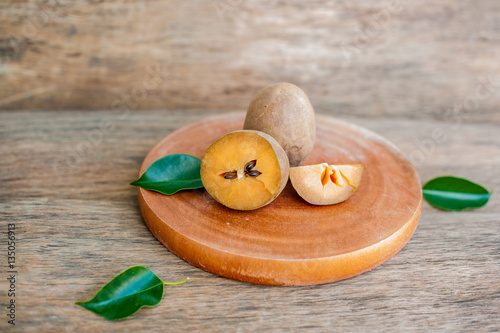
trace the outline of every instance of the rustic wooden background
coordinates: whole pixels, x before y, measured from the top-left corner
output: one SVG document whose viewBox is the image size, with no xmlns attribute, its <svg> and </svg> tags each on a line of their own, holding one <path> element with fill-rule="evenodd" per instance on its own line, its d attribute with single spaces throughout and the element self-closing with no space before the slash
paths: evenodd
<svg viewBox="0 0 500 333">
<path fill-rule="evenodd" d="M 496 82 L 496 88 L 500 87 L 500 2 L 496 0 L 390 1 L 297 1 L 192 0 L 188 1 L 88 0 L 4 0 L 0 5 L 0 109 L 100 109 L 127 108 L 136 110 L 170 108 L 214 110 L 245 110 L 253 94 L 264 85 L 279 81 L 290 81 L 302 87 L 308 94 L 317 111 L 339 114 L 405 116 L 415 118 L 446 118 L 446 112 L 467 99 L 485 79 Z M 500 123 L 498 108 L 500 93 L 477 104 L 472 103 L 473 112 L 467 112 L 471 121 L 486 119 Z"/>
<path fill-rule="evenodd" d="M 116 0 L 4 0 L 0 2 L 0 223 L 0 282 L 0 331 L 37 332 L 122 332 L 126 331 L 173 332 L 191 331 L 212 332 L 301 331 L 322 332 L 500 332 L 500 196 L 500 136 L 500 4 L 499 0 L 386 1 L 263 1 L 223 0 L 161 1 Z M 221 278 L 189 265 L 166 250 L 147 229 L 139 212 L 136 189 L 127 184 L 136 178 L 144 157 L 159 140 L 176 129 L 219 112 L 245 110 L 253 94 L 266 84 L 287 80 L 304 88 L 317 112 L 337 116 L 375 131 L 396 144 L 415 166 L 423 182 L 444 173 L 469 178 L 494 191 L 489 203 L 479 210 L 456 213 L 438 211 L 425 203 L 418 229 L 406 247 L 384 265 L 354 278 L 330 284 L 292 288 L 253 285 Z M 73 304 L 88 299 L 121 270 L 135 264 L 147 265 L 167 282 L 192 277 L 188 284 L 167 288 L 164 301 L 156 308 L 140 310 L 133 318 L 111 323 Z M 10 327 L 6 322 L 6 224 L 17 224 L 17 327 Z"/>
<path fill-rule="evenodd" d="M 0 331 L 34 332 L 360 332 L 500 332 L 500 204 L 498 171 L 500 167 L 500 126 L 488 123 L 465 124 L 459 132 L 449 131 L 447 140 L 437 144 L 416 167 L 423 182 L 444 173 L 468 177 L 495 191 L 489 203 L 481 209 L 467 212 L 441 212 L 425 203 L 418 228 L 410 241 L 401 252 L 376 269 L 348 280 L 323 285 L 299 287 L 282 287 L 255 285 L 222 278 L 194 267 L 173 255 L 159 243 L 145 225 L 139 210 L 136 189 L 128 184 L 137 178 L 140 166 L 149 150 L 166 135 L 178 128 L 211 116 L 211 112 L 172 110 L 168 113 L 160 110 L 131 113 L 125 117 L 110 111 L 21 111 L 0 112 L 0 245 L 0 305 Z M 135 264 L 146 265 L 166 281 L 178 281 L 188 276 L 192 279 L 184 285 L 167 287 L 164 299 L 158 307 L 140 310 L 134 317 L 118 322 L 110 322 L 75 305 L 75 301 L 88 300 L 110 279 L 124 269 Z M 414 141 L 427 142 L 435 128 L 446 128 L 442 121 L 384 118 L 342 117 L 347 120 L 373 130 L 395 143 L 407 155 L 419 150 Z M 17 230 L 18 305 L 16 330 L 8 330 L 4 307 L 8 285 L 4 271 L 5 255 L 5 232 L 7 223 L 15 223 Z M 103 120 L 114 126 L 104 131 L 99 130 Z"/>
</svg>

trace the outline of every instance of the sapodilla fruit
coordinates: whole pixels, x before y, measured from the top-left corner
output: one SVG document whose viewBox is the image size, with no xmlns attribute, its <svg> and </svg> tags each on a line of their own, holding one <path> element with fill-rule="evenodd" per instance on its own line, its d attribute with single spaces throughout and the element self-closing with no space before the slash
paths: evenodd
<svg viewBox="0 0 500 333">
<path fill-rule="evenodd" d="M 329 165 L 326 163 L 312 165 L 295 167 L 290 168 L 290 179 L 293 187 L 302 198 L 311 204 L 318 205 L 329 205 L 339 203 L 348 199 L 358 187 L 361 181 L 364 170 L 364 166 L 359 164 L 347 165 Z"/>
<path fill-rule="evenodd" d="M 290 83 L 282 82 L 264 88 L 255 95 L 248 107 L 243 128 L 245 129 L 262 131 L 272 136 L 280 144 L 287 154 L 291 166 L 297 166 L 303 163 L 313 149 L 316 135 L 316 127 L 314 110 L 306 94 L 298 87 Z"/>
<path fill-rule="evenodd" d="M 249 130 L 241 130 L 229 133 L 220 138 L 206 150 L 202 159 L 200 172 L 203 185 L 209 194 L 217 201 L 225 206 L 237 210 L 253 210 L 264 206 L 272 202 L 283 190 L 288 180 L 289 174 L 289 162 L 285 152 L 274 138 L 262 132 Z"/>
</svg>

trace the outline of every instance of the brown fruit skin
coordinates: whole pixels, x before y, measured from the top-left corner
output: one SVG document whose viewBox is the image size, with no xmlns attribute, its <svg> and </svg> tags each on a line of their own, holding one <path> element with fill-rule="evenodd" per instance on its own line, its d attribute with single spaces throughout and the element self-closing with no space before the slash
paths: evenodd
<svg viewBox="0 0 500 333">
<path fill-rule="evenodd" d="M 287 154 L 291 166 L 297 166 L 304 162 L 313 149 L 316 135 L 316 124 L 314 110 L 306 94 L 298 87 L 290 83 L 282 82 L 264 88 L 257 93 L 250 103 L 247 112 L 244 124 L 244 129 L 249 130 L 257 130 L 268 134 L 275 138 Z"/>
</svg>

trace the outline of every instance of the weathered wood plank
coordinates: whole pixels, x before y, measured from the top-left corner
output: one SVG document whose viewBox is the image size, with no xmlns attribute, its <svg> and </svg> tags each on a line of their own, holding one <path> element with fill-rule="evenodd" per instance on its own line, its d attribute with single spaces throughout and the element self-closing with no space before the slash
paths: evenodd
<svg viewBox="0 0 500 333">
<path fill-rule="evenodd" d="M 193 267 L 168 252 L 151 234 L 142 220 L 138 207 L 136 192 L 128 183 L 135 178 L 144 157 L 156 142 L 176 128 L 210 115 L 211 112 L 160 110 L 129 114 L 125 117 L 108 111 L 100 112 L 13 111 L 0 113 L 0 217 L 2 229 L 9 223 L 15 223 L 18 230 L 18 287 L 17 330 L 25 332 L 83 332 L 88 331 L 121 332 L 128 330 L 162 332 L 202 331 L 215 332 L 296 331 L 300 328 L 315 332 L 346 331 L 372 332 L 401 331 L 435 331 L 446 332 L 469 331 L 492 332 L 499 331 L 500 286 L 498 278 L 500 274 L 500 208 L 498 196 L 494 194 L 488 205 L 480 210 L 462 213 L 439 212 L 425 204 L 418 229 L 408 244 L 399 254 L 371 272 L 341 282 L 317 286 L 287 288 L 253 285 L 221 278 Z M 450 131 L 447 140 L 439 144 L 416 166 L 423 180 L 442 174 L 454 174 L 470 178 L 494 190 L 500 187 L 498 172 L 500 168 L 498 126 L 490 124 L 465 124 L 457 131 Z M 75 301 L 88 299 L 105 283 L 120 271 L 134 264 L 146 265 L 164 279 L 173 281 L 189 276 L 192 280 L 185 285 L 168 287 L 163 302 L 156 308 L 142 310 L 132 318 L 117 322 L 109 322 L 75 305 Z M 418 142 L 428 139 L 435 128 L 445 128 L 445 122 L 380 118 L 374 119 L 351 117 L 350 121 L 368 127 L 393 141 L 407 156 L 420 147 Z M 76 149 L 81 142 L 91 142 L 81 131 L 94 131 L 104 118 L 114 124 L 115 128 L 104 133 L 102 141 L 73 165 L 65 165 L 67 146 Z M 2 275 L 0 285 L 2 304 L 6 299 L 7 281 Z M 5 329 L 7 325 L 5 318 L 0 321 L 0 329 Z M 53 163 L 60 163 L 59 174 L 54 171 Z M 6 260 L 2 249 L 0 260 Z"/>
<path fill-rule="evenodd" d="M 352 279 L 327 285 L 293 288 L 282 288 L 252 285 L 220 278 L 195 268 L 172 255 L 157 242 L 141 221 L 136 206 L 131 202 L 127 204 L 105 203 L 89 200 L 35 199 L 18 201 L 15 206 L 6 206 L 14 215 L 8 220 L 17 224 L 21 231 L 19 238 L 20 250 L 18 325 L 26 332 L 65 331 L 122 331 L 125 326 L 137 329 L 180 331 L 234 331 L 249 332 L 271 329 L 283 331 L 305 327 L 329 331 L 333 327 L 339 330 L 384 331 L 393 327 L 417 332 L 421 328 L 443 331 L 473 330 L 494 331 L 499 328 L 498 311 L 500 293 L 498 279 L 500 272 L 498 250 L 500 239 L 497 231 L 498 214 L 463 213 L 454 214 L 427 212 L 422 216 L 421 223 L 410 243 L 396 256 L 377 269 Z M 190 275 L 191 281 L 186 285 L 167 288 L 165 299 L 158 308 L 142 310 L 132 319 L 117 323 L 108 322 L 74 305 L 74 301 L 87 299 L 119 271 L 133 264 L 145 264 L 166 280 L 177 280 Z"/>
<path fill-rule="evenodd" d="M 131 191 L 127 184 L 135 178 L 145 156 L 158 141 L 175 129 L 210 116 L 211 112 L 175 110 L 158 110 L 124 114 L 107 111 L 82 112 L 32 111 L 0 112 L 0 157 L 0 168 L 7 171 L 0 174 L 1 187 L 0 194 L 5 197 L 14 190 L 22 197 L 43 197 L 47 195 L 76 198 L 102 198 L 108 200 L 120 200 L 135 195 L 135 191 Z M 500 168 L 500 140 L 498 136 L 499 126 L 492 124 L 464 124 L 457 128 L 450 122 L 424 121 L 384 118 L 369 119 L 352 117 L 341 117 L 373 130 L 397 144 L 400 149 L 415 165 L 423 182 L 441 174 L 451 174 L 472 179 L 491 189 L 500 188 L 500 179 L 495 176 Z M 489 205 L 483 209 L 490 211 L 500 204 L 500 198 L 493 196 Z M 438 141 L 434 135 L 439 129 L 442 133 Z M 11 165 L 23 165 L 23 168 L 12 168 Z M 117 182 L 117 177 L 124 181 Z"/>
<path fill-rule="evenodd" d="M 289 81 L 303 87 L 317 111 L 349 115 L 401 116 L 438 119 L 449 118 L 455 112 L 476 120 L 487 120 L 499 123 L 500 81 L 500 51 L 498 19 L 499 1 L 448 0 L 437 2 L 428 0 L 416 2 L 397 0 L 390 3 L 365 0 L 352 3 L 341 1 L 231 1 L 227 0 L 159 1 L 83 1 L 42 0 L 24 1 L 9 0 L 0 8 L 0 107 L 6 109 L 95 109 L 128 108 L 132 109 L 175 108 L 224 111 L 245 109 L 253 95 L 264 86 L 277 81 Z"/>
</svg>

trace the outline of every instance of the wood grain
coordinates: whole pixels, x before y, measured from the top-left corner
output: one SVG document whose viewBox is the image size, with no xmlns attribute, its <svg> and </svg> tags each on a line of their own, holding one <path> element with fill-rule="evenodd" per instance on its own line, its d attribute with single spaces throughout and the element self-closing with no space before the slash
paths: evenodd
<svg viewBox="0 0 500 333">
<path fill-rule="evenodd" d="M 342 204 L 325 206 L 312 206 L 299 197 L 290 183 L 271 204 L 254 211 L 236 211 L 220 205 L 204 190 L 178 192 L 175 196 L 167 196 L 140 188 L 138 192 L 141 211 L 147 225 L 158 240 L 179 257 L 196 266 L 222 276 L 247 282 L 274 285 L 307 285 L 331 282 L 354 276 L 370 270 L 391 258 L 407 243 L 417 226 L 422 206 L 421 181 L 410 163 L 387 141 L 364 128 L 326 116 L 317 115 L 317 136 L 314 148 L 304 165 L 323 163 L 362 164 L 365 168 L 362 184 L 352 197 Z M 207 147 L 223 135 L 243 127 L 245 113 L 231 113 L 206 119 L 181 128 L 163 139 L 149 153 L 141 167 L 142 174 L 151 163 L 164 156 L 183 152 L 201 158 Z"/>
<path fill-rule="evenodd" d="M 500 79 L 500 51 L 498 17 L 500 3 L 496 0 L 452 0 L 415 2 L 400 0 L 390 2 L 363 0 L 354 2 L 344 1 L 247 1 L 229 0 L 153 1 L 123 0 L 27 1 L 7 0 L 0 4 L 0 107 L 6 109 L 147 109 L 168 107 L 194 110 L 243 111 L 258 89 L 275 82 L 287 81 L 297 84 L 308 94 L 316 111 L 358 116 L 401 116 L 423 119 L 450 119 L 454 113 L 463 114 L 476 121 L 493 121 L 499 125 Z M 215 7 L 225 5 L 226 11 L 221 16 Z"/>
<path fill-rule="evenodd" d="M 17 258 L 19 267 L 18 323 L 14 332 L 112 332 L 135 331 L 168 332 L 199 331 L 213 332 L 298 331 L 330 332 L 335 331 L 379 332 L 396 331 L 423 332 L 498 332 L 500 328 L 499 312 L 500 304 L 500 231 L 500 197 L 496 194 L 500 186 L 500 149 L 499 126 L 491 123 L 463 123 L 459 130 L 453 130 L 447 122 L 384 118 L 372 119 L 352 117 L 342 119 L 367 127 L 394 142 L 408 156 L 422 148 L 437 127 L 443 129 L 447 135 L 446 140 L 436 143 L 416 166 L 422 181 L 445 174 L 467 177 L 495 191 L 488 204 L 478 211 L 451 213 L 438 211 L 425 204 L 419 225 L 413 237 L 400 253 L 378 268 L 351 279 L 325 285 L 298 287 L 275 287 L 249 284 L 222 278 L 194 267 L 168 252 L 154 237 L 143 222 L 138 206 L 136 189 L 127 184 L 135 179 L 145 156 L 161 138 L 176 129 L 209 116 L 210 112 L 175 110 L 160 110 L 126 115 L 105 111 L 86 112 L 30 111 L 0 112 L 0 196 L 1 242 L 5 245 L 5 224 L 14 222 L 19 229 Z M 117 322 L 109 322 L 75 305 L 75 301 L 87 300 L 118 272 L 134 264 L 147 265 L 165 281 L 176 281 L 189 276 L 192 280 L 184 285 L 167 288 L 163 302 L 157 308 L 143 309 L 132 318 Z M 104 132 L 102 141 L 82 153 L 80 161 L 67 159 L 84 142 L 90 142 L 84 133 L 98 130 L 105 119 L 115 127 Z M 0 253 L 2 264 L 0 283 L 0 303 L 7 302 L 4 263 L 6 254 L 3 249 Z M 1 331 L 9 331 L 2 311 Z"/>
</svg>

